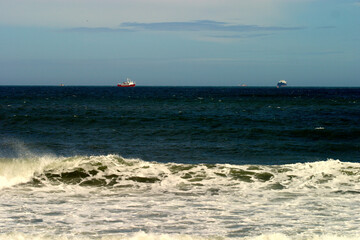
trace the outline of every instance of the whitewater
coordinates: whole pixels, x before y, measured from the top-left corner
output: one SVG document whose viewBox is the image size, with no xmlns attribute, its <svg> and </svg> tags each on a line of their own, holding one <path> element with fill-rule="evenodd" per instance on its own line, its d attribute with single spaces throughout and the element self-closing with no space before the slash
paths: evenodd
<svg viewBox="0 0 360 240">
<path fill-rule="evenodd" d="M 60 157 L 49 155 L 28 155 L 24 158 L 0 158 L 0 239 L 260 239 L 292 239 L 358 239 L 360 232 L 360 202 L 359 198 L 360 164 L 331 159 L 324 161 L 279 165 L 190 164 L 149 162 L 138 159 L 128 159 L 115 154 L 108 155 Z"/>
</svg>

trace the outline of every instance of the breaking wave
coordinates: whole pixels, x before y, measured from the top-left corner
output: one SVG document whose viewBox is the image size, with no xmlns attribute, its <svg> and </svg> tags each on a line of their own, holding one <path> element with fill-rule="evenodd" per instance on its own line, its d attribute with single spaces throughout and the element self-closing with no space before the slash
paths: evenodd
<svg viewBox="0 0 360 240">
<path fill-rule="evenodd" d="M 115 240 L 119 239 L 140 240 L 165 240 L 169 239 L 184 240 L 223 240 L 227 239 L 254 240 L 346 240 L 358 239 L 358 214 L 359 210 L 357 196 L 360 192 L 360 163 L 351 163 L 330 159 L 326 161 L 280 165 L 189 164 L 149 162 L 138 159 L 130 159 L 115 155 L 61 157 L 49 156 L 27 156 L 15 158 L 0 158 L 1 211 L 6 214 L 0 216 L 0 239 L 56 239 L 67 240 L 88 239 Z"/>
<path fill-rule="evenodd" d="M 125 189 L 148 191 L 192 191 L 209 192 L 215 194 L 221 191 L 228 191 L 252 189 L 271 190 L 299 190 L 303 191 L 316 189 L 341 193 L 360 193 L 359 183 L 360 179 L 360 164 L 330 159 L 326 161 L 280 165 L 242 165 L 220 164 L 185 164 L 149 162 L 138 159 L 127 159 L 117 155 L 104 155 L 102 156 L 85 156 L 63 157 L 46 156 L 27 158 L 0 158 L 0 189 L 25 185 L 33 187 L 60 186 L 67 185 L 85 187 L 103 187 L 120 190 Z"/>
</svg>

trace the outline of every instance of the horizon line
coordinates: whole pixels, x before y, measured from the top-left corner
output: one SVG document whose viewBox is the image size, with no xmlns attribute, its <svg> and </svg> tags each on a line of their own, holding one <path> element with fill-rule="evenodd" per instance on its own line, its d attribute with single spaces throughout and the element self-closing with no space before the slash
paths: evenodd
<svg viewBox="0 0 360 240">
<path fill-rule="evenodd" d="M 244 86 L 232 85 L 221 86 L 219 85 L 138 85 L 134 88 L 139 87 L 221 87 L 228 88 L 232 87 L 241 88 L 251 88 L 264 87 L 273 88 L 271 87 L 277 88 L 277 86 L 275 85 L 257 85 L 259 86 L 251 85 Z M 0 87 L 119 87 L 116 85 L 59 85 L 52 85 L 32 84 L 0 84 Z M 291 86 L 281 87 L 284 88 L 323 88 L 360 88 L 360 86 L 328 86 L 325 85 L 321 86 Z"/>
</svg>

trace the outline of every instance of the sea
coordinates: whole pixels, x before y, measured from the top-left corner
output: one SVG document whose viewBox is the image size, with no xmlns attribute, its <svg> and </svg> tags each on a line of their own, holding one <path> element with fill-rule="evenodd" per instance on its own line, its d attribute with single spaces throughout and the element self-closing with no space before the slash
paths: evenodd
<svg viewBox="0 0 360 240">
<path fill-rule="evenodd" d="M 234 87 L 137 87 L 132 88 L 69 86 L 0 86 L 0 239 L 19 240 L 93 240 L 171 240 L 349 240 L 360 239 L 360 88 Z"/>
</svg>

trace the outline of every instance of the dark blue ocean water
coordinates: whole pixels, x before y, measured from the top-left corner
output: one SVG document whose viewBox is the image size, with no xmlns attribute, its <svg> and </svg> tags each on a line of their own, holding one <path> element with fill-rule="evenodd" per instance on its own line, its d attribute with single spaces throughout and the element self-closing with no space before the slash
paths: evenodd
<svg viewBox="0 0 360 240">
<path fill-rule="evenodd" d="M 128 88 L 106 87 L 30 87 L 1 86 L 0 91 L 0 155 L 4 157 L 17 157 L 21 152 L 18 148 L 19 144 L 30 151 L 38 153 L 49 153 L 61 156 L 117 154 L 126 157 L 135 157 L 147 161 L 189 163 L 263 164 L 267 165 L 324 160 L 329 158 L 352 162 L 360 162 L 360 88 L 289 88 L 215 87 L 142 87 Z"/>
</svg>

